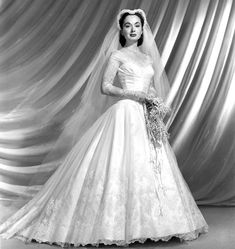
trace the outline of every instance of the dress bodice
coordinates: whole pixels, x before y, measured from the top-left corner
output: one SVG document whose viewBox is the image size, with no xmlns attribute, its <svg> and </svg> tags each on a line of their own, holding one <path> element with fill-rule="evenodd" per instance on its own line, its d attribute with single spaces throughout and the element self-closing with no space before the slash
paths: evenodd
<svg viewBox="0 0 235 249">
<path fill-rule="evenodd" d="M 118 69 L 118 76 L 121 84 L 123 88 L 124 89 L 137 91 L 148 92 L 151 81 L 154 74 L 152 64 L 150 60 L 146 55 L 142 54 L 139 56 L 134 56 L 132 57 L 125 54 L 121 54 L 123 55 L 119 58 L 121 63 Z"/>
<path fill-rule="evenodd" d="M 106 71 L 104 75 L 104 80 L 103 84 L 107 87 L 111 87 L 113 83 L 115 75 L 117 74 L 120 83 L 123 89 L 128 90 L 135 91 L 139 91 L 143 92 L 148 93 L 154 73 L 154 71 L 151 58 L 147 55 L 140 52 L 136 52 L 124 50 L 120 49 L 122 50 L 117 50 L 112 53 L 109 60 Z"/>
</svg>

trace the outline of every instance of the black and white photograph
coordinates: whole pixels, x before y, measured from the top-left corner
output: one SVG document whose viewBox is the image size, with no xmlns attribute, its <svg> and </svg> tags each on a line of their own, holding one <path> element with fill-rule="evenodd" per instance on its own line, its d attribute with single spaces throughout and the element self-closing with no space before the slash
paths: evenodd
<svg viewBox="0 0 235 249">
<path fill-rule="evenodd" d="M 0 0 L 0 249 L 108 248 L 205 249 L 235 249 L 235 0 Z"/>
</svg>

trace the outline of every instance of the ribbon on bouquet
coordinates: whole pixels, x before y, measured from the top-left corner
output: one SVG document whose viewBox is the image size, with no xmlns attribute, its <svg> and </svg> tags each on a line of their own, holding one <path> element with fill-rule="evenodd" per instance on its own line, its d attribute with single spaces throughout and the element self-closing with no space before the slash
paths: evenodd
<svg viewBox="0 0 235 249">
<path fill-rule="evenodd" d="M 169 107 L 165 105 L 162 99 L 158 98 L 150 99 L 147 98 L 143 105 L 146 124 L 148 136 L 150 141 L 150 152 L 151 150 L 150 156 L 151 156 L 150 160 L 153 166 L 154 173 L 156 174 L 155 184 L 156 188 L 156 194 L 159 201 L 159 205 L 160 215 L 163 216 L 163 211 L 161 203 L 161 198 L 159 195 L 160 188 L 165 195 L 165 187 L 164 187 L 161 175 L 162 156 L 161 153 L 162 153 L 161 146 L 164 141 L 169 138 L 169 134 L 163 121 L 165 115 L 171 111 Z"/>
</svg>

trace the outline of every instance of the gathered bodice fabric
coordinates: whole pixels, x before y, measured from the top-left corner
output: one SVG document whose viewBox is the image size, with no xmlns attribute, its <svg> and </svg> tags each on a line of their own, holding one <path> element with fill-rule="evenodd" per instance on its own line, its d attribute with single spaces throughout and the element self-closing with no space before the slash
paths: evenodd
<svg viewBox="0 0 235 249">
<path fill-rule="evenodd" d="M 131 59 L 127 57 L 126 59 L 125 54 L 121 56 L 120 51 L 118 57 L 119 59 L 120 57 L 121 64 L 118 70 L 118 74 L 120 82 L 123 88 L 123 89 L 135 91 L 141 91 L 147 93 L 149 89 L 154 72 L 151 62 L 147 56 L 141 55 L 144 57 L 131 58 Z"/>
</svg>

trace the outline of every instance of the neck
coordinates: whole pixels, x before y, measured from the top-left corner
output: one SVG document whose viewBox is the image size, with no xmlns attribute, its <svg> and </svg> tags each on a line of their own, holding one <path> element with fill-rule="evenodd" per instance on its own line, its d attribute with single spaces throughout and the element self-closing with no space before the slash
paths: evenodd
<svg viewBox="0 0 235 249">
<path fill-rule="evenodd" d="M 137 45 L 137 42 L 136 42 L 132 44 L 127 44 L 126 43 L 125 48 L 127 48 L 134 51 L 139 51 L 139 49 Z"/>
</svg>

